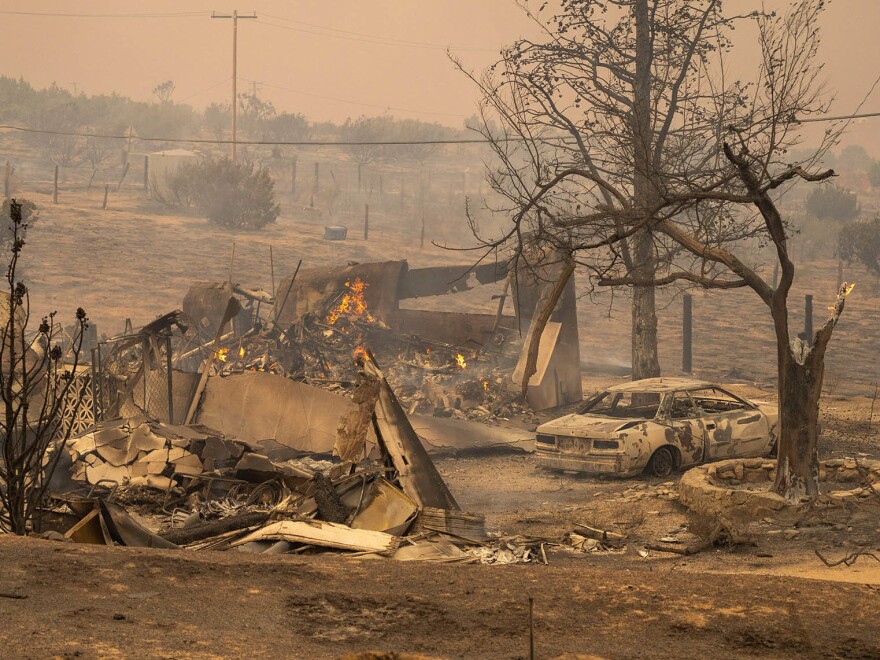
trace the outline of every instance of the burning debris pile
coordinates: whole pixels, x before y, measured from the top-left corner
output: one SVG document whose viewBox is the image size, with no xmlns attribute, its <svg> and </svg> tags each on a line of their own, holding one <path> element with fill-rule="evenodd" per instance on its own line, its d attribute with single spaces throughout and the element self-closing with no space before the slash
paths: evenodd
<svg viewBox="0 0 880 660">
<path fill-rule="evenodd" d="M 56 449 L 60 458 L 51 489 L 66 538 L 81 542 L 193 549 L 230 549 L 270 553 L 353 552 L 407 559 L 501 563 L 544 560 L 546 539 L 488 538 L 482 517 L 462 512 L 428 454 L 531 449 L 534 435 L 512 426 L 479 424 L 517 417 L 531 423 L 531 412 L 512 377 L 522 360 L 516 318 L 502 314 L 507 286 L 495 315 L 401 309 L 400 299 L 454 292 L 507 277 L 493 266 L 409 269 L 405 261 L 297 270 L 271 294 L 229 283 L 196 283 L 185 295 L 182 308 L 98 344 L 92 354 L 90 406 L 95 428 Z M 535 391 L 547 402 L 572 389 L 557 376 L 565 359 L 556 348 L 562 322 L 553 321 L 553 331 L 543 343 Z M 545 372 L 557 381 L 541 381 Z"/>
<path fill-rule="evenodd" d="M 213 373 L 228 375 L 256 371 L 270 372 L 326 389 L 351 393 L 357 378 L 353 360 L 365 356 L 367 347 L 387 365 L 386 375 L 408 413 L 486 421 L 505 420 L 520 416 L 531 422 L 531 410 L 510 378 L 517 358 L 509 330 L 497 329 L 491 344 L 481 345 L 473 341 L 451 343 L 396 329 L 384 319 L 394 320 L 395 314 L 381 308 L 374 312 L 369 299 L 372 285 L 356 274 L 337 284 L 295 288 L 292 281 L 287 285 L 288 295 L 273 301 L 274 306 L 267 318 L 253 319 L 252 326 L 239 333 L 219 331 L 213 343 L 202 337 L 201 351 L 188 348 L 193 342 L 189 337 L 181 337 L 175 365 L 196 371 L 207 356 Z M 233 328 L 242 326 L 240 315 L 231 321 Z M 312 288 L 318 289 L 320 294 L 309 297 Z M 218 299 L 214 305 L 218 310 L 223 303 Z M 290 314 L 290 307 L 297 308 L 297 314 Z"/>
</svg>

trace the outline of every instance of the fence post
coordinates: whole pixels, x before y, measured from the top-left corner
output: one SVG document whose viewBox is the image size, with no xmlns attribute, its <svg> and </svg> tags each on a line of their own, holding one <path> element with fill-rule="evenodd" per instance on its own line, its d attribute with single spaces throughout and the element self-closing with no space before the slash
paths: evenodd
<svg viewBox="0 0 880 660">
<path fill-rule="evenodd" d="M 804 328 L 805 340 L 808 345 L 812 345 L 813 339 L 813 295 L 809 294 L 805 294 L 805 311 Z"/>
<path fill-rule="evenodd" d="M 296 193 L 296 185 L 297 163 L 297 157 L 294 156 L 291 161 L 291 187 L 290 191 L 292 195 Z"/>
<path fill-rule="evenodd" d="M 143 368 L 142 372 L 143 384 L 143 410 L 149 415 L 149 401 L 150 397 L 149 392 L 149 384 L 151 371 L 150 366 L 151 358 L 150 354 L 151 350 L 149 339 L 145 336 L 142 341 L 142 362 Z"/>
<path fill-rule="evenodd" d="M 4 178 L 4 197 L 8 198 L 11 194 L 11 178 L 15 168 L 11 166 L 10 162 L 7 160 L 5 165 Z"/>
<path fill-rule="evenodd" d="M 102 417 L 106 416 L 106 403 L 104 399 L 104 390 L 103 386 L 104 380 L 101 343 L 97 343 L 97 377 L 96 381 L 98 389 L 98 408 L 99 412 Z"/>
<path fill-rule="evenodd" d="M 143 188 L 144 192 L 148 194 L 149 192 L 149 157 L 145 155 L 144 158 L 144 165 Z"/>
<path fill-rule="evenodd" d="M 59 170 L 59 166 L 56 164 L 54 168 L 54 176 L 53 199 L 53 204 L 58 204 L 58 188 Z"/>
<path fill-rule="evenodd" d="M 421 217 L 421 227 L 420 244 L 420 248 L 424 248 L 425 234 L 425 219 L 424 210 L 422 210 Z"/>
<path fill-rule="evenodd" d="M 369 228 L 369 204 L 365 204 L 364 227 L 364 241 L 368 240 Z"/>
<path fill-rule="evenodd" d="M 92 408 L 94 424 L 96 429 L 99 418 L 98 399 L 97 376 L 97 366 L 96 351 L 99 350 L 96 346 L 91 349 L 91 378 L 92 400 Z"/>
<path fill-rule="evenodd" d="M 103 200 L 102 209 L 106 209 L 107 207 L 108 198 L 109 190 L 109 184 L 105 184 L 105 187 Z"/>
<path fill-rule="evenodd" d="M 683 342 L 682 351 L 682 371 L 688 374 L 692 373 L 692 296 L 689 294 L 684 294 L 683 299 L 683 315 L 682 338 Z"/>
<path fill-rule="evenodd" d="M 172 362 L 172 338 L 170 334 L 166 336 L 166 360 L 167 380 L 168 402 L 168 424 L 174 424 L 173 388 L 172 373 L 173 375 Z"/>
</svg>

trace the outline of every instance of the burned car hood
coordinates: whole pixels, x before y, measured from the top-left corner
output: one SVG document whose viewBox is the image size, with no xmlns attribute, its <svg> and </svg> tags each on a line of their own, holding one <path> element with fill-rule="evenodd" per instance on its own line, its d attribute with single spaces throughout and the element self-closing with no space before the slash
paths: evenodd
<svg viewBox="0 0 880 660">
<path fill-rule="evenodd" d="M 597 416 L 586 414 L 570 414 L 548 422 L 538 427 L 536 432 L 541 434 L 596 438 L 609 437 L 617 437 L 618 430 L 640 424 L 649 421 L 641 418 L 626 419 Z"/>
</svg>

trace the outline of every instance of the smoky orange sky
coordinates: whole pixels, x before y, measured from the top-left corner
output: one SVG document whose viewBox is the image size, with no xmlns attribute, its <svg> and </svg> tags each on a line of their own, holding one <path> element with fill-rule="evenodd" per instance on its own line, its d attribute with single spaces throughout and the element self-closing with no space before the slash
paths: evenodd
<svg viewBox="0 0 880 660">
<path fill-rule="evenodd" d="M 147 101 L 157 83 L 170 79 L 177 85 L 173 100 L 201 108 L 211 102 L 230 99 L 232 21 L 210 19 L 211 12 L 257 13 L 257 20 L 239 20 L 239 91 L 246 91 L 256 81 L 258 94 L 282 110 L 304 113 L 309 119 L 341 121 L 346 117 L 387 112 L 400 118 L 417 118 L 458 127 L 474 110 L 479 96 L 469 81 L 450 64 L 445 51 L 447 46 L 477 72 L 496 60 L 499 47 L 536 30 L 512 0 L 260 0 L 244 5 L 198 0 L 119 1 L 115 0 L 4 0 L 0 5 L 3 40 L 0 74 L 24 78 L 39 88 L 51 83 L 90 94 L 115 92 Z M 880 73 L 879 0 L 834 0 L 823 17 L 823 49 L 828 87 L 837 94 L 833 114 L 852 112 Z M 861 144 L 880 156 L 879 118 L 856 122 L 844 142 Z M 754 31 L 741 29 L 736 40 L 736 62 L 745 75 L 755 60 Z M 727 11 L 745 12 L 761 6 L 760 0 L 726 0 Z M 193 14 L 182 16 L 109 18 L 97 14 Z M 861 110 L 880 111 L 880 88 Z M 35 16 L 8 12 L 87 14 L 94 16 Z M 784 8 L 786 0 L 765 1 L 767 9 Z"/>
</svg>

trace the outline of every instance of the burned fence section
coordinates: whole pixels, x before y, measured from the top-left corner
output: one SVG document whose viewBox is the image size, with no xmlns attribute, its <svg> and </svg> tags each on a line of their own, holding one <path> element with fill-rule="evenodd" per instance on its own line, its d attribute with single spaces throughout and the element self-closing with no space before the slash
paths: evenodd
<svg viewBox="0 0 880 660">
<path fill-rule="evenodd" d="M 182 401 L 175 402 L 175 398 L 172 339 L 170 325 L 176 322 L 176 314 L 165 316 L 146 326 L 136 333 L 123 335 L 98 343 L 92 352 L 92 365 L 91 380 L 94 385 L 91 399 L 93 420 L 97 422 L 142 414 L 152 419 L 173 423 L 180 417 Z"/>
</svg>

